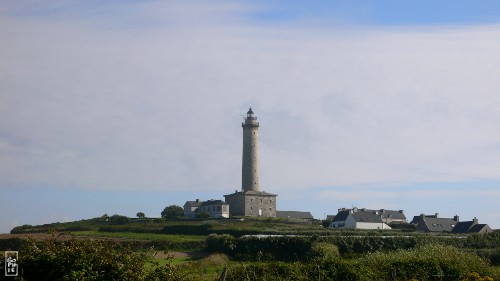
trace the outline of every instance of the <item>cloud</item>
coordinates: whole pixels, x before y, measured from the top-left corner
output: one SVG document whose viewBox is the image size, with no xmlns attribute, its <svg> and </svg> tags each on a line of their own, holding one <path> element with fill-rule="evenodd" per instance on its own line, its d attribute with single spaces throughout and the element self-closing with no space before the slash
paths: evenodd
<svg viewBox="0 0 500 281">
<path fill-rule="evenodd" d="M 112 6 L 101 7 L 90 19 L 76 10 L 56 16 L 46 12 L 41 15 L 3 16 L 0 74 L 0 158 L 0 187 L 48 186 L 119 190 L 234 190 L 240 187 L 241 157 L 241 117 L 251 105 L 261 123 L 261 187 L 275 193 L 321 186 L 376 184 L 400 184 L 435 181 L 499 180 L 500 155 L 499 150 L 500 96 L 495 92 L 500 86 L 496 74 L 500 72 L 500 33 L 497 26 L 418 28 L 380 28 L 346 27 L 330 29 L 304 26 L 261 25 L 243 16 L 262 7 L 238 4 L 205 5 L 182 2 L 152 2 L 121 6 L 125 16 L 112 11 Z"/>
</svg>

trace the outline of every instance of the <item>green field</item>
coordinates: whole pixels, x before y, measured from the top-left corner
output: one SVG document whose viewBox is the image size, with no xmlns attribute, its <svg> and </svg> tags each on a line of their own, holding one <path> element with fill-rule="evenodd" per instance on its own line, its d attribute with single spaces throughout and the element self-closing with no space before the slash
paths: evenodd
<svg viewBox="0 0 500 281">
<path fill-rule="evenodd" d="M 76 236 L 84 236 L 102 238 L 116 238 L 136 240 L 147 241 L 160 241 L 183 242 L 203 242 L 206 240 L 206 236 L 200 235 L 169 235 L 165 234 L 145 233 L 121 232 L 108 232 L 86 231 L 76 231 L 71 233 Z"/>
</svg>

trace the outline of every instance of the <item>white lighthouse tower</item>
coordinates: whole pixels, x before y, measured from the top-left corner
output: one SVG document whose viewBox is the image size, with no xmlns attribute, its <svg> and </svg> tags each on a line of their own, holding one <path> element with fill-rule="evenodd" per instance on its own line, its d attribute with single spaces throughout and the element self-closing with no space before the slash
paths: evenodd
<svg viewBox="0 0 500 281">
<path fill-rule="evenodd" d="M 259 124 L 257 121 L 257 117 L 252 116 L 254 113 L 250 107 L 247 113 L 247 117 L 242 125 L 243 129 L 243 144 L 242 167 L 242 191 L 259 191 L 259 162 L 258 151 L 259 153 L 258 144 L 258 132 Z"/>
</svg>

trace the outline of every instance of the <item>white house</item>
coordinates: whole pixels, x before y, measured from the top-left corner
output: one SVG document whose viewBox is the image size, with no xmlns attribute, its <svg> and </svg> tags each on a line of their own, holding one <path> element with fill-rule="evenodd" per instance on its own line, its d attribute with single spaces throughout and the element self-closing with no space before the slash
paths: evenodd
<svg viewBox="0 0 500 281">
<path fill-rule="evenodd" d="M 383 222 L 382 215 L 375 212 L 371 212 L 363 211 L 360 209 L 355 208 L 351 209 L 341 209 L 335 217 L 330 225 L 331 228 L 343 228 L 366 229 L 390 229 L 392 228 Z"/>
<path fill-rule="evenodd" d="M 225 203 L 224 201 L 211 199 L 202 203 L 196 210 L 195 212 L 198 213 L 204 212 L 209 214 L 211 218 L 229 218 L 229 204 Z"/>
<path fill-rule="evenodd" d="M 202 203 L 203 202 L 198 199 L 194 200 L 196 201 L 186 201 L 186 202 L 183 207 L 184 211 L 184 217 L 187 218 L 195 218 L 196 216 L 196 211 L 201 205 Z"/>
</svg>

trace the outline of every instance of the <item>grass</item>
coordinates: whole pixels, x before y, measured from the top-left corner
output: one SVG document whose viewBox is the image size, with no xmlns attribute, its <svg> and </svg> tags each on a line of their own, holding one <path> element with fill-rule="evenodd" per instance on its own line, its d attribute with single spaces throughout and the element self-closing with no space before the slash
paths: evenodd
<svg viewBox="0 0 500 281">
<path fill-rule="evenodd" d="M 202 259 L 183 263 L 177 266 L 185 275 L 193 280 L 218 280 L 221 273 L 226 265 L 230 262 L 228 257 L 222 254 L 212 254 Z"/>
<path fill-rule="evenodd" d="M 164 234 L 144 233 L 122 232 L 108 232 L 86 231 L 78 231 L 71 233 L 77 236 L 86 236 L 93 237 L 110 238 L 127 239 L 136 240 L 159 241 L 182 242 L 198 242 L 205 241 L 206 236 L 198 235 L 170 235 Z"/>
</svg>

